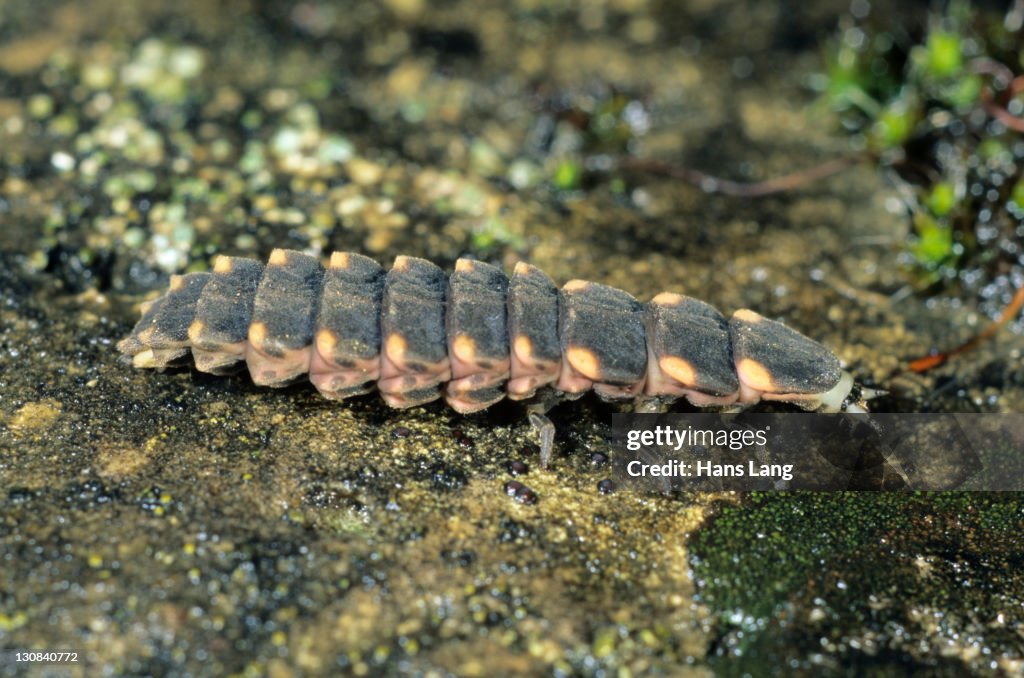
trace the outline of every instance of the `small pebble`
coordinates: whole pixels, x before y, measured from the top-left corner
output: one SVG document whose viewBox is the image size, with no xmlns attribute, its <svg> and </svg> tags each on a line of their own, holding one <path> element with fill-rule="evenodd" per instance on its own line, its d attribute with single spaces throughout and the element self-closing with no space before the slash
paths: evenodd
<svg viewBox="0 0 1024 678">
<path fill-rule="evenodd" d="M 507 469 L 510 474 L 514 476 L 524 475 L 530 470 L 527 464 L 518 460 L 514 460 L 507 463 Z"/>
<path fill-rule="evenodd" d="M 525 487 L 523 484 L 517 481 L 508 481 L 504 486 L 505 493 L 509 496 L 514 496 L 521 490 Z"/>
<path fill-rule="evenodd" d="M 598 491 L 602 494 L 610 494 L 616 490 L 615 485 L 613 481 L 609 479 L 605 479 L 600 481 L 597 485 Z"/>
<path fill-rule="evenodd" d="M 454 429 L 452 432 L 454 438 L 458 445 L 464 448 L 470 448 L 474 447 L 475 443 L 469 436 L 465 435 L 461 429 Z"/>
<path fill-rule="evenodd" d="M 516 492 L 514 496 L 515 500 L 523 504 L 530 505 L 536 504 L 538 500 L 537 494 L 531 489 L 525 486 Z"/>
<path fill-rule="evenodd" d="M 596 452 L 591 455 L 590 460 L 592 465 L 596 467 L 604 465 L 608 461 L 608 457 L 604 454 L 599 452 Z"/>
<path fill-rule="evenodd" d="M 407 438 L 411 434 L 411 430 L 409 428 L 402 426 L 394 428 L 391 435 L 395 438 Z"/>
</svg>

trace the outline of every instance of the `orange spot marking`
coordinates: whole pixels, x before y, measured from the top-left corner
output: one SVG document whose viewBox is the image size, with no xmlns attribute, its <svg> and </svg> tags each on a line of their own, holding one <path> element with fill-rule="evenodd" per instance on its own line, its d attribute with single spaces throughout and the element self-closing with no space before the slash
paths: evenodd
<svg viewBox="0 0 1024 678">
<path fill-rule="evenodd" d="M 566 350 L 566 357 L 573 369 L 588 379 L 595 381 L 599 381 L 601 377 L 600 360 L 594 352 L 588 349 L 580 347 L 571 347 Z"/>
<path fill-rule="evenodd" d="M 268 263 L 270 265 L 285 266 L 288 262 L 288 253 L 283 249 L 277 248 L 272 251 L 269 258 Z"/>
<path fill-rule="evenodd" d="M 251 344 L 258 348 L 263 345 L 266 339 L 267 329 L 265 324 L 261 322 L 255 322 L 250 325 L 248 332 L 248 339 Z"/>
<path fill-rule="evenodd" d="M 590 284 L 586 281 L 577 279 L 574 279 L 567 282 L 563 287 L 563 291 L 574 293 L 583 291 Z"/>
<path fill-rule="evenodd" d="M 771 393 L 777 390 L 770 372 L 764 365 L 750 358 L 744 358 L 737 363 L 737 373 L 743 383 L 752 388 L 758 391 L 766 393 Z"/>
<path fill-rule="evenodd" d="M 531 358 L 533 354 L 533 348 L 531 340 L 528 336 L 520 334 L 514 338 L 513 347 L 516 355 L 522 358 Z"/>
<path fill-rule="evenodd" d="M 199 344 L 205 326 L 203 322 L 196 320 L 189 326 L 188 333 L 188 338 L 192 344 Z"/>
<path fill-rule="evenodd" d="M 332 330 L 322 329 L 316 334 L 316 346 L 317 350 L 321 355 L 326 357 L 332 354 L 338 343 L 338 337 Z"/>
<path fill-rule="evenodd" d="M 392 267 L 394 270 L 403 271 L 409 268 L 410 257 L 406 255 L 398 255 L 395 260 Z"/>
<path fill-rule="evenodd" d="M 474 340 L 466 335 L 461 334 L 456 336 L 452 344 L 452 351 L 457 359 L 465 363 L 471 364 L 475 362 L 476 358 L 476 348 Z"/>
<path fill-rule="evenodd" d="M 663 358 L 659 361 L 659 365 L 662 371 L 676 381 L 690 388 L 696 384 L 696 371 L 693 365 L 688 361 L 682 358 L 675 356 L 669 356 Z"/>
<path fill-rule="evenodd" d="M 515 264 L 514 270 L 514 274 L 521 275 L 526 275 L 530 273 L 531 266 L 525 262 L 520 261 Z"/>
<path fill-rule="evenodd" d="M 455 268 L 456 271 L 468 273 L 474 271 L 474 263 L 472 260 L 461 258 L 456 261 Z"/>
<path fill-rule="evenodd" d="M 170 279 L 169 286 L 169 291 L 173 292 L 182 289 L 185 285 L 183 276 L 177 275 L 172 275 Z"/>
<path fill-rule="evenodd" d="M 763 316 L 749 309 L 741 309 L 734 312 L 733 317 L 738 320 L 752 324 L 760 323 L 765 320 Z"/>
<path fill-rule="evenodd" d="M 330 258 L 329 267 L 338 270 L 343 270 L 349 268 L 350 264 L 350 258 L 348 253 L 344 252 L 333 252 Z"/>
<path fill-rule="evenodd" d="M 142 343 L 148 345 L 153 336 L 155 332 L 156 327 L 149 327 L 138 335 L 138 340 Z"/>
<path fill-rule="evenodd" d="M 231 258 L 226 256 L 221 255 L 217 257 L 214 263 L 214 272 L 221 273 L 228 273 L 232 271 L 233 265 Z"/>
<path fill-rule="evenodd" d="M 398 361 L 404 359 L 407 348 L 407 343 L 403 336 L 396 334 L 390 334 L 385 343 L 385 349 L 388 357 L 394 361 Z"/>
<path fill-rule="evenodd" d="M 656 295 L 651 301 L 653 304 L 661 306 L 675 306 L 681 304 L 683 301 L 683 296 L 672 292 L 663 292 Z"/>
</svg>

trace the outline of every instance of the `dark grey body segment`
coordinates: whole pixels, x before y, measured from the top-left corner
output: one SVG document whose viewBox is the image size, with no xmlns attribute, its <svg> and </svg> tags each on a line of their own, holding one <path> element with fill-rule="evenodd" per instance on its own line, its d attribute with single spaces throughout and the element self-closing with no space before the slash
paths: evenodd
<svg viewBox="0 0 1024 678">
<path fill-rule="evenodd" d="M 839 383 L 842 373 L 839 361 L 827 348 L 779 322 L 763 318 L 754 323 L 736 316 L 729 320 L 729 332 L 736 362 L 751 360 L 766 367 L 778 392 L 797 394 L 816 394 L 828 392 Z"/>
<path fill-rule="evenodd" d="M 381 313 L 381 333 L 386 338 L 394 334 L 405 339 L 407 364 L 433 364 L 447 359 L 447 349 L 445 327 L 446 292 L 448 279 L 443 270 L 426 260 L 405 256 L 403 268 L 394 267 L 387 273 Z"/>
<path fill-rule="evenodd" d="M 736 392 L 739 387 L 730 344 L 728 320 L 716 309 L 710 305 L 695 299 L 681 296 L 676 304 L 660 304 L 650 303 L 646 306 L 648 338 L 653 355 L 658 362 L 667 357 L 681 358 L 694 367 L 696 382 L 693 387 L 700 392 L 717 396 L 724 396 Z"/>
<path fill-rule="evenodd" d="M 120 345 L 123 351 L 130 347 L 137 352 L 145 346 L 159 350 L 182 348 L 182 354 L 187 353 L 189 327 L 194 317 L 196 304 L 200 294 L 210 277 L 209 273 L 192 273 L 179 277 L 164 296 L 153 301 L 128 337 Z"/>
<path fill-rule="evenodd" d="M 256 291 L 251 322 L 263 324 L 266 328 L 265 339 L 259 349 L 271 357 L 282 357 L 285 351 L 307 347 L 312 342 L 315 319 L 320 299 L 324 270 L 318 259 L 292 250 L 280 250 L 276 254 L 284 253 L 286 261 L 282 263 L 271 262 L 266 266 Z"/>
<path fill-rule="evenodd" d="M 231 270 L 223 271 L 214 270 L 202 291 L 196 306 L 194 322 L 202 322 L 202 330 L 199 334 L 197 348 L 215 350 L 225 345 L 246 341 L 256 292 L 263 272 L 263 264 L 254 260 L 232 257 L 226 259 L 230 262 Z"/>
<path fill-rule="evenodd" d="M 316 330 L 329 330 L 337 339 L 331 358 L 340 364 L 347 361 L 368 359 L 379 355 L 381 342 L 380 316 L 384 289 L 385 271 L 378 263 L 362 255 L 348 254 L 348 266 L 344 268 L 329 267 L 325 273 Z"/>
<path fill-rule="evenodd" d="M 189 327 L 194 318 L 197 301 L 210 277 L 210 273 L 191 273 L 181 277 L 177 285 L 162 299 L 166 302 L 155 309 L 152 323 L 153 331 L 146 343 L 154 349 L 176 348 L 187 345 Z"/>
<path fill-rule="evenodd" d="M 457 335 L 469 337 L 474 342 L 476 355 L 479 360 L 501 361 L 509 357 L 507 310 L 508 279 L 500 268 L 480 262 L 473 262 L 470 270 L 457 270 L 450 275 L 448 291 L 448 304 L 446 317 L 448 341 L 452 343 Z"/>
<path fill-rule="evenodd" d="M 560 302 L 559 332 L 564 353 L 574 349 L 584 349 L 593 353 L 600 369 L 599 382 L 616 385 L 633 385 L 646 377 L 647 355 L 642 305 L 628 293 L 611 287 L 595 283 L 587 283 L 580 289 L 575 289 L 570 285 L 563 287 Z"/>
<path fill-rule="evenodd" d="M 509 335 L 513 340 L 517 337 L 526 337 L 531 344 L 533 357 L 536 361 L 555 363 L 560 362 L 562 355 L 558 332 L 559 312 L 559 291 L 548 276 L 535 267 L 526 265 L 520 265 L 510 279 L 507 304 Z"/>
</svg>

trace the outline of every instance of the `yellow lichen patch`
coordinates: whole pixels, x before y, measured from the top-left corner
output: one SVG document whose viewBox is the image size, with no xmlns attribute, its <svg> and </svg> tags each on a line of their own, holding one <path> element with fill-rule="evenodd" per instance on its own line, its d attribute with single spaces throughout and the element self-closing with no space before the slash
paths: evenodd
<svg viewBox="0 0 1024 678">
<path fill-rule="evenodd" d="M 659 360 L 659 365 L 662 371 L 676 381 L 688 387 L 696 385 L 696 371 L 693 365 L 688 361 L 682 358 L 675 356 L 668 356 Z"/>
<path fill-rule="evenodd" d="M 770 372 L 764 365 L 750 358 L 745 358 L 737 362 L 737 372 L 742 382 L 748 386 L 760 392 L 771 393 L 776 391 L 775 384 Z"/>
<path fill-rule="evenodd" d="M 102 449 L 98 452 L 97 463 L 97 471 L 101 477 L 122 478 L 133 475 L 145 467 L 149 460 L 145 450 L 133 448 L 114 448 L 112 449 Z"/>
<path fill-rule="evenodd" d="M 586 281 L 577 279 L 574 279 L 567 282 L 563 287 L 563 291 L 574 293 L 583 291 L 590 284 Z"/>
<path fill-rule="evenodd" d="M 340 270 L 348 269 L 350 265 L 350 258 L 348 253 L 344 252 L 332 252 L 330 259 L 329 266 L 331 269 Z"/>
<path fill-rule="evenodd" d="M 387 337 L 385 344 L 385 349 L 387 357 L 394 361 L 403 360 L 407 349 L 407 341 L 400 335 L 396 334 L 392 334 Z"/>
<path fill-rule="evenodd" d="M 261 322 L 255 322 L 250 325 L 248 332 L 248 341 L 257 348 L 263 345 L 266 340 L 267 332 L 267 328 L 265 324 Z"/>
<path fill-rule="evenodd" d="M 470 337 L 463 334 L 457 335 L 452 343 L 452 351 L 456 358 L 465 363 L 471 364 L 476 361 L 476 346 L 474 340 Z"/>
<path fill-rule="evenodd" d="M 195 320 L 190 325 L 188 331 L 188 336 L 189 340 L 192 344 L 196 344 L 200 343 L 201 336 L 205 327 L 203 321 Z"/>
<path fill-rule="evenodd" d="M 571 347 L 566 350 L 565 356 L 572 368 L 585 377 L 595 381 L 599 381 L 601 377 L 601 369 L 600 360 L 594 352 L 588 349 L 581 347 Z"/>
<path fill-rule="evenodd" d="M 62 404 L 58 401 L 51 398 L 39 401 L 27 403 L 20 408 L 8 421 L 8 426 L 14 433 L 26 433 L 33 430 L 49 428 L 59 416 L 62 410 Z"/>
<path fill-rule="evenodd" d="M 232 259 L 228 256 L 220 255 L 215 260 L 213 269 L 215 273 L 228 273 L 232 271 L 233 267 Z"/>
<path fill-rule="evenodd" d="M 184 277 L 180 275 L 172 275 L 170 279 L 169 286 L 169 291 L 173 292 L 182 289 L 185 285 Z"/>
<path fill-rule="evenodd" d="M 675 306 L 681 304 L 685 298 L 682 295 L 670 292 L 662 292 L 655 296 L 651 301 L 651 303 L 661 306 Z"/>
<path fill-rule="evenodd" d="M 517 356 L 522 359 L 527 359 L 532 357 L 533 353 L 533 349 L 532 342 L 528 336 L 520 334 L 521 335 L 516 336 L 513 342 L 513 348 Z"/>
<path fill-rule="evenodd" d="M 288 264 L 288 255 L 285 249 L 276 248 L 271 253 L 268 262 L 269 265 L 284 266 Z"/>
<path fill-rule="evenodd" d="M 738 320 L 753 324 L 759 323 L 763 321 L 764 317 L 757 313 L 749 309 L 742 309 L 735 311 L 733 317 Z"/>
<path fill-rule="evenodd" d="M 322 329 L 317 332 L 316 339 L 316 350 L 323 356 L 331 356 L 338 343 L 338 337 L 333 331 L 326 329 Z"/>
<path fill-rule="evenodd" d="M 461 258 L 456 261 L 455 267 L 455 271 L 468 273 L 474 271 L 474 262 L 469 259 Z"/>
</svg>

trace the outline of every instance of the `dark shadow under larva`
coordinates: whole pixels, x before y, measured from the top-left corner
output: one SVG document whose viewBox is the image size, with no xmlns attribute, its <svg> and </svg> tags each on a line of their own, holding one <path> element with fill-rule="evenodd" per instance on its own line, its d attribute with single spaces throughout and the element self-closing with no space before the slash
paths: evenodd
<svg viewBox="0 0 1024 678">
<path fill-rule="evenodd" d="M 234 372 L 244 361 L 256 385 L 282 386 L 306 375 L 325 398 L 341 399 L 377 390 L 391 407 L 411 407 L 442 398 L 461 414 L 479 411 L 504 398 L 526 401 L 531 421 L 541 432 L 543 463 L 550 459 L 554 428 L 543 414 L 558 401 L 577 397 L 591 389 L 606 400 L 632 400 L 637 411 L 659 411 L 681 396 L 700 408 L 740 409 L 764 399 L 788 402 L 809 411 L 863 411 L 852 379 L 829 349 L 783 324 L 743 308 L 728 318 L 703 301 L 665 291 L 644 305 L 626 292 L 597 283 L 572 280 L 559 289 L 541 270 L 520 262 L 511 277 L 492 265 L 460 258 L 450 277 L 427 260 L 399 255 L 389 272 L 362 254 L 335 252 L 326 268 L 317 259 L 292 250 L 273 250 L 266 267 L 256 260 L 219 256 L 211 272 L 173 276 L 167 294 L 143 306 L 141 320 L 118 347 L 139 368 L 163 368 L 192 352 L 197 370 L 218 374 Z"/>
</svg>

